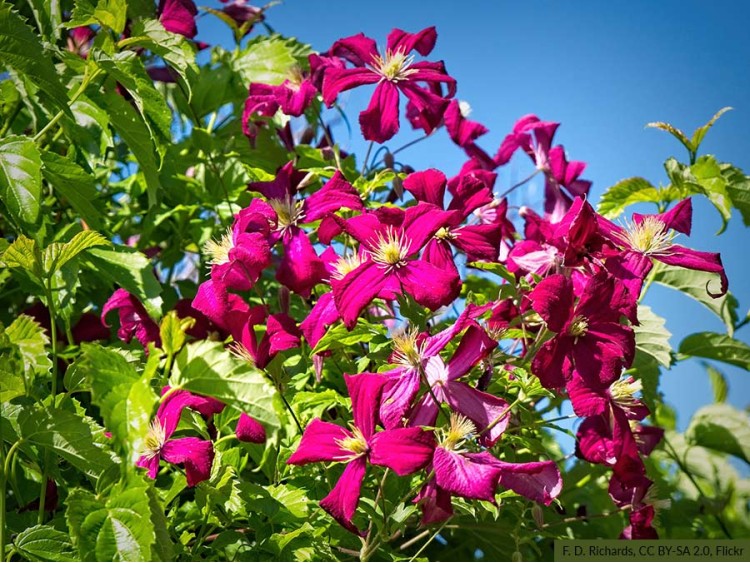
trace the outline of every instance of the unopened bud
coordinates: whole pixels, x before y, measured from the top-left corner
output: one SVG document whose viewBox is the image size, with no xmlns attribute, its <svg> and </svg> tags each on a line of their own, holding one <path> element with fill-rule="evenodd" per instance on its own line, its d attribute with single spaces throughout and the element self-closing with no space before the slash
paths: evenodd
<svg viewBox="0 0 750 563">
<path fill-rule="evenodd" d="M 511 561 L 518 562 L 519 562 L 523 561 L 523 557 L 521 553 L 518 551 L 514 551 L 511 557 Z"/>
<path fill-rule="evenodd" d="M 308 145 L 313 141 L 315 137 L 315 133 L 314 129 L 308 126 L 303 132 L 300 138 L 300 144 Z"/>
<path fill-rule="evenodd" d="M 533 506 L 531 511 L 533 519 L 538 528 L 544 528 L 544 516 L 542 508 L 538 504 Z"/>
<path fill-rule="evenodd" d="M 402 172 L 407 173 L 405 174 L 410 174 L 415 172 L 415 169 L 409 165 L 403 165 L 402 168 Z"/>
<path fill-rule="evenodd" d="M 404 191 L 403 187 L 403 183 L 401 179 L 397 177 L 392 182 L 393 190 L 396 195 L 398 199 L 402 198 Z"/>
<path fill-rule="evenodd" d="M 290 297 L 290 293 L 288 288 L 282 285 L 278 288 L 278 299 L 280 311 L 285 314 L 289 314 Z"/>
<path fill-rule="evenodd" d="M 393 168 L 395 163 L 395 159 L 392 153 L 388 151 L 388 152 L 385 153 L 384 159 L 384 163 L 387 168 Z"/>
</svg>

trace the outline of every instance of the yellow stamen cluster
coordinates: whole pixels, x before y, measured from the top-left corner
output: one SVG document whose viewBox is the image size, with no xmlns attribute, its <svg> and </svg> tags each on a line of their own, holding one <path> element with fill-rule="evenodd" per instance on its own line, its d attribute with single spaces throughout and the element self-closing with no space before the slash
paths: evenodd
<svg viewBox="0 0 750 563">
<path fill-rule="evenodd" d="M 278 220 L 278 229 L 283 230 L 291 226 L 295 226 L 302 218 L 303 214 L 302 207 L 303 202 L 293 200 L 288 197 L 284 199 L 273 199 L 269 200 L 269 203 L 276 213 Z"/>
<path fill-rule="evenodd" d="M 231 228 L 229 228 L 219 241 L 211 240 L 207 241 L 203 248 L 203 253 L 209 257 L 208 263 L 212 265 L 221 265 L 229 262 L 229 253 L 234 246 L 233 235 Z"/>
<path fill-rule="evenodd" d="M 626 408 L 636 406 L 640 402 L 633 396 L 642 390 L 642 382 L 631 377 L 626 377 L 628 378 L 618 380 L 611 384 L 609 391 L 611 397 L 614 402 L 623 408 Z"/>
<path fill-rule="evenodd" d="M 151 423 L 147 434 L 144 440 L 142 455 L 149 459 L 151 459 L 159 456 L 166 440 L 166 435 L 165 430 L 158 418 L 155 418 Z"/>
<path fill-rule="evenodd" d="M 588 329 L 588 320 L 584 317 L 580 315 L 576 315 L 569 325 L 568 334 L 576 338 L 583 336 L 587 333 Z"/>
<path fill-rule="evenodd" d="M 625 225 L 626 232 L 625 239 L 630 246 L 646 255 L 661 253 L 671 246 L 676 235 L 674 231 L 667 229 L 665 224 L 657 218 L 652 216 L 647 216 L 639 223 L 630 223 Z"/>
<path fill-rule="evenodd" d="M 353 254 L 346 256 L 342 256 L 334 263 L 333 267 L 335 271 L 332 275 L 333 278 L 338 280 L 343 278 L 349 273 L 359 267 L 363 261 L 359 254 Z"/>
<path fill-rule="evenodd" d="M 244 344 L 236 341 L 228 345 L 229 352 L 235 357 L 239 359 L 248 363 L 253 366 L 256 366 L 256 362 L 254 357 Z"/>
<path fill-rule="evenodd" d="M 352 432 L 352 436 L 336 440 L 336 444 L 343 449 L 352 453 L 351 457 L 347 455 L 345 461 L 350 461 L 366 454 L 369 448 L 368 447 L 367 442 L 360 429 L 356 427 L 352 427 L 351 432 Z"/>
<path fill-rule="evenodd" d="M 392 338 L 393 342 L 394 358 L 394 362 L 409 368 L 417 368 L 421 366 L 424 355 L 425 344 L 416 342 L 419 332 L 415 326 L 410 329 L 404 329 L 394 333 Z"/>
<path fill-rule="evenodd" d="M 456 239 L 456 234 L 452 233 L 447 227 L 442 227 L 435 233 L 434 237 L 441 240 L 452 240 Z"/>
<path fill-rule="evenodd" d="M 376 72 L 381 75 L 384 79 L 393 82 L 397 82 L 405 80 L 418 70 L 412 69 L 410 67 L 414 60 L 414 55 L 408 55 L 404 52 L 400 50 L 393 52 L 387 49 L 384 58 L 379 55 L 374 55 L 372 65 Z"/>
<path fill-rule="evenodd" d="M 448 450 L 455 451 L 458 446 L 470 435 L 476 433 L 476 428 L 472 421 L 460 414 L 451 413 L 448 432 L 442 431 L 442 436 L 440 442 L 440 446 Z"/>
<path fill-rule="evenodd" d="M 390 226 L 385 233 L 378 233 L 376 243 L 371 245 L 374 249 L 370 251 L 373 261 L 389 270 L 395 269 L 404 265 L 411 245 L 410 241 L 403 232 L 399 235 Z"/>
</svg>

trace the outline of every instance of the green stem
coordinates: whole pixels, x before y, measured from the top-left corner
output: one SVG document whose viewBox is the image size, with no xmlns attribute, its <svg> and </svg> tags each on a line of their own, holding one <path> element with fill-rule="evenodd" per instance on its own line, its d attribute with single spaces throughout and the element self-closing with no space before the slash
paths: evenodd
<svg viewBox="0 0 750 563">
<path fill-rule="evenodd" d="M 521 401 L 520 397 L 515 399 L 515 401 L 509 405 L 489 424 L 480 432 L 479 431 L 478 437 L 480 437 L 493 428 Z"/>
<path fill-rule="evenodd" d="M 360 175 L 363 177 L 368 169 L 367 163 L 374 145 L 374 141 L 370 141 L 369 145 L 368 146 L 366 154 L 364 158 L 362 167 Z"/>
<path fill-rule="evenodd" d="M 429 545 L 440 533 L 450 520 L 450 518 L 445 521 L 423 545 L 417 552 L 409 561 L 412 562 L 421 555 L 421 554 Z"/>
<path fill-rule="evenodd" d="M 12 463 L 13 456 L 23 441 L 19 440 L 12 445 L 0 466 L 2 472 L 0 476 L 0 561 L 5 561 L 5 547 L 7 540 L 6 519 L 6 505 L 7 497 L 6 493 L 8 477 Z M 0 445 L 0 454 L 4 450 Z"/>
<path fill-rule="evenodd" d="M 501 194 L 497 197 L 500 199 L 504 198 L 515 190 L 528 182 L 541 172 L 541 170 L 537 169 L 530 175 L 519 182 L 518 182 L 506 190 Z"/>
<path fill-rule="evenodd" d="M 72 95 L 68 104 L 69 105 L 73 104 L 84 92 L 88 86 L 102 71 L 101 69 L 97 68 L 89 75 L 85 74 L 83 79 L 77 90 Z M 52 129 L 63 116 L 64 113 L 61 109 L 47 124 L 43 129 L 36 134 L 33 139 L 37 143 L 48 131 Z"/>
</svg>

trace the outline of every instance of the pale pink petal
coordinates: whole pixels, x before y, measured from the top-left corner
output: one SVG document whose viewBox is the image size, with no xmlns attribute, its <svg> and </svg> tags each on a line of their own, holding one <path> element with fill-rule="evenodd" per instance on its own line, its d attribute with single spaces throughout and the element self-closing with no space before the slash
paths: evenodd
<svg viewBox="0 0 750 563">
<path fill-rule="evenodd" d="M 408 411 L 414 398 L 419 390 L 420 384 L 420 377 L 418 371 L 414 369 L 400 369 L 394 371 L 398 374 L 389 379 L 384 388 L 381 406 L 380 407 L 380 417 L 386 429 L 392 429 L 403 425 L 402 419 Z"/>
</svg>

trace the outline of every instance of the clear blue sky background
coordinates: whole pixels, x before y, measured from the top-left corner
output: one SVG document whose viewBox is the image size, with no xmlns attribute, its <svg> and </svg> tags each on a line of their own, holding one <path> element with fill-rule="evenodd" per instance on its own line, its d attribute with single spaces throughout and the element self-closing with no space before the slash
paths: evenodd
<svg viewBox="0 0 750 563">
<path fill-rule="evenodd" d="M 643 126 L 655 120 L 667 121 L 690 133 L 723 106 L 734 106 L 708 134 L 701 151 L 750 171 L 750 39 L 746 28 L 750 17 L 750 2 L 677 0 L 613 2 L 590 1 L 554 2 L 380 0 L 376 2 L 336 0 L 288 0 L 268 11 L 268 22 L 279 32 L 311 44 L 315 50 L 325 51 L 336 39 L 362 32 L 384 45 L 387 34 L 394 26 L 413 32 L 434 24 L 438 31 L 437 46 L 428 60 L 444 60 L 450 74 L 458 80 L 458 97 L 473 106 L 472 118 L 485 124 L 491 130 L 479 143 L 492 154 L 518 117 L 528 113 L 562 123 L 555 140 L 564 145 L 570 158 L 589 163 L 584 177 L 593 181 L 591 199 L 595 204 L 605 189 L 626 176 L 643 176 L 656 185 L 668 182 L 661 165 L 670 155 L 686 162 L 685 150 L 670 135 Z M 677 242 L 703 250 L 720 251 L 743 318 L 750 305 L 750 234 L 736 212 L 726 233 L 713 237 L 721 224 L 717 213 L 701 198 L 694 198 L 694 234 Z M 724 332 L 722 323 L 693 300 L 661 287 L 652 286 L 646 303 L 667 319 L 675 349 L 685 335 L 698 331 Z M 683 363 L 661 377 L 666 400 L 678 408 L 678 423 L 683 429 L 696 409 L 713 400 L 708 377 L 697 361 Z M 417 169 L 436 166 L 452 176 L 464 162 L 464 156 L 441 131 L 399 156 Z M 358 89 L 343 99 L 355 130 L 351 137 L 342 129 L 337 139 L 345 148 L 365 154 L 356 125 L 356 115 L 368 103 L 370 90 Z M 729 377 L 729 401 L 742 409 L 750 404 L 750 373 L 716 364 Z M 229 45 L 225 26 L 210 15 L 200 19 L 198 40 Z M 501 170 L 496 190 L 502 191 L 532 170 L 524 155 Z M 514 204 L 541 201 L 541 179 L 520 190 Z M 388 145 L 393 149 L 418 136 L 402 121 L 402 132 Z M 746 342 L 750 339 L 750 328 L 745 327 L 734 336 Z M 206 4 L 219 7 L 215 0 Z"/>
</svg>

